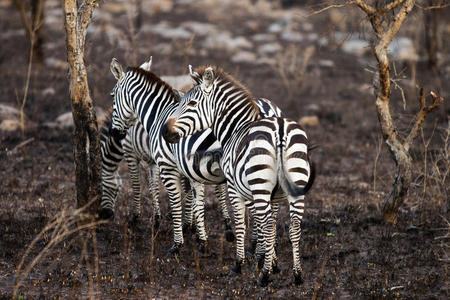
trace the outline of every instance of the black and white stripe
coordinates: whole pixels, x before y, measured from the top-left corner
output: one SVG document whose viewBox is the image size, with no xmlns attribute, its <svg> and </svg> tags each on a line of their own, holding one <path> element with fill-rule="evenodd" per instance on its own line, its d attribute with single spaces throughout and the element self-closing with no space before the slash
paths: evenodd
<svg viewBox="0 0 450 300">
<path fill-rule="evenodd" d="M 254 100 L 250 93 L 238 82 L 217 67 L 203 67 L 191 73 L 197 84 L 182 97 L 179 107 L 166 122 L 165 138 L 171 142 L 176 142 L 185 137 L 210 127 L 219 141 L 223 150 L 221 165 L 227 180 L 229 196 L 234 210 L 237 244 L 237 261 L 234 270 L 240 272 L 242 263 L 244 262 L 245 206 L 254 206 L 254 214 L 261 237 L 257 240 L 264 243 L 264 265 L 258 281 L 259 285 L 267 285 L 269 276 L 276 264 L 274 248 L 276 223 L 273 217 L 273 204 L 275 199 L 287 197 L 290 215 L 290 228 L 289 233 L 293 249 L 293 264 L 295 283 L 302 283 L 299 247 L 301 222 L 304 212 L 304 197 L 314 178 L 313 169 L 308 156 L 308 140 L 306 134 L 297 123 L 289 119 L 273 117 L 261 118 Z"/>
</svg>

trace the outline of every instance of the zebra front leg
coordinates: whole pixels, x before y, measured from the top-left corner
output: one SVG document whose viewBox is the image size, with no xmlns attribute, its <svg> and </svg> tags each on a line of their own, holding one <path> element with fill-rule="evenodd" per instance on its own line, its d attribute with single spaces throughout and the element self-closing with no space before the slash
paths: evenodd
<svg viewBox="0 0 450 300">
<path fill-rule="evenodd" d="M 235 221 L 236 237 L 236 262 L 234 267 L 232 268 L 233 272 L 240 274 L 241 272 L 241 267 L 244 262 L 245 258 L 245 250 L 244 246 L 245 236 L 245 228 L 246 230 L 245 221 L 245 206 L 244 202 L 241 198 L 237 196 L 233 196 L 231 192 L 229 193 L 231 204 L 232 204 Z"/>
<path fill-rule="evenodd" d="M 207 236 L 205 228 L 204 217 L 204 185 L 200 183 L 196 182 L 190 182 L 193 190 L 193 208 L 196 227 L 198 242 L 199 240 L 199 253 L 206 253 L 207 241 Z"/>
<path fill-rule="evenodd" d="M 302 275 L 302 271 L 300 259 L 300 249 L 301 227 L 301 222 L 303 217 L 304 209 L 304 196 L 300 196 L 297 200 L 289 196 L 288 195 L 290 214 L 290 222 L 289 233 L 293 251 L 293 262 L 294 284 L 299 285 L 303 283 Z"/>
<path fill-rule="evenodd" d="M 159 201 L 159 169 L 157 165 L 153 163 L 149 164 L 149 165 L 150 187 L 152 195 L 153 209 L 153 225 L 155 229 L 159 229 L 160 220 L 162 219 Z"/>
<path fill-rule="evenodd" d="M 183 233 L 187 233 L 192 232 L 190 233 L 195 233 L 195 226 L 193 222 L 193 192 L 191 188 L 189 190 L 185 191 L 184 212 L 183 229 Z"/>
<path fill-rule="evenodd" d="M 128 151 L 125 151 L 125 158 L 127 162 L 128 168 L 129 173 L 132 184 L 133 194 L 133 200 L 131 212 L 131 217 L 129 217 L 128 221 L 131 226 L 135 224 L 141 213 L 141 193 L 140 170 L 139 161 L 136 156 L 134 152 L 129 153 Z"/>
<path fill-rule="evenodd" d="M 98 216 L 102 219 L 111 219 L 114 215 L 115 202 L 117 197 L 118 191 L 121 184 L 121 180 L 119 175 L 117 171 L 113 171 L 112 175 L 111 173 L 103 172 L 102 177 L 102 184 L 103 194 L 101 204 L 101 209 Z"/>
<path fill-rule="evenodd" d="M 173 229 L 174 239 L 174 243 L 170 250 L 168 254 L 171 256 L 179 254 L 179 250 L 184 242 L 182 228 L 182 217 L 181 194 L 181 185 L 180 174 L 172 170 L 161 170 L 160 168 L 161 174 L 160 172 L 161 179 L 167 191 L 169 198 L 169 203 L 172 216 Z"/>
<path fill-rule="evenodd" d="M 219 202 L 222 216 L 224 220 L 225 230 L 225 236 L 227 241 L 232 243 L 235 239 L 235 238 L 231 225 L 231 219 L 229 215 L 226 201 L 227 197 L 227 193 L 226 184 L 219 184 L 221 185 L 216 185 L 215 190 L 215 194 L 217 199 L 219 199 Z"/>
</svg>

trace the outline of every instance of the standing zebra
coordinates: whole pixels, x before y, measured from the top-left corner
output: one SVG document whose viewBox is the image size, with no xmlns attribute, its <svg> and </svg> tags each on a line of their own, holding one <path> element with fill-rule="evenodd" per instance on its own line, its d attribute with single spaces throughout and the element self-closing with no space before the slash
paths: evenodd
<svg viewBox="0 0 450 300">
<path fill-rule="evenodd" d="M 239 273 L 244 259 L 245 205 L 254 205 L 255 217 L 263 238 L 265 252 L 263 269 L 258 281 L 259 285 L 266 286 L 276 261 L 274 247 L 276 223 L 272 216 L 273 201 L 281 194 L 285 194 L 289 203 L 290 219 L 289 234 L 293 249 L 293 261 L 294 281 L 296 285 L 302 283 L 299 247 L 301 229 L 300 227 L 304 212 L 304 196 L 313 183 L 314 173 L 308 155 L 308 142 L 306 134 L 297 123 L 289 119 L 273 117 L 261 118 L 254 100 L 250 93 L 237 81 L 217 67 L 201 67 L 195 72 L 191 72 L 196 85 L 183 96 L 177 109 L 167 121 L 163 129 L 163 134 L 167 141 L 176 143 L 182 138 L 210 127 L 222 146 L 223 152 L 221 166 L 227 180 L 229 196 L 234 210 L 237 244 L 237 259 L 234 270 Z"/>
</svg>

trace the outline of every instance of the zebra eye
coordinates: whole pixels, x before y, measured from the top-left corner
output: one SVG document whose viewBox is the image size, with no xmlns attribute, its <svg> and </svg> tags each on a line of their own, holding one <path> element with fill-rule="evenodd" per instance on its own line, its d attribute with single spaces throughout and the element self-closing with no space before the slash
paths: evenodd
<svg viewBox="0 0 450 300">
<path fill-rule="evenodd" d="M 194 106 L 198 103 L 196 102 L 198 101 L 192 100 L 190 102 L 189 101 L 187 105 L 190 106 Z"/>
</svg>

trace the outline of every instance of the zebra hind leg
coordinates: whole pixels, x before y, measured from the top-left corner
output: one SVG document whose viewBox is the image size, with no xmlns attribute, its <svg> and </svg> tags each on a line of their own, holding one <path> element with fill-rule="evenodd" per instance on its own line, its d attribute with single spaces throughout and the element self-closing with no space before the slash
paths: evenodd
<svg viewBox="0 0 450 300">
<path fill-rule="evenodd" d="M 301 224 L 304 208 L 304 196 L 302 196 L 296 201 L 293 199 L 289 199 L 290 215 L 290 222 L 289 233 L 292 246 L 293 250 L 293 262 L 294 284 L 299 285 L 303 283 L 302 274 L 301 264 L 300 259 L 300 246 L 299 248 L 301 233 Z"/>
<path fill-rule="evenodd" d="M 227 192 L 225 183 L 220 185 L 215 186 L 215 194 L 217 199 L 219 199 L 220 207 L 222 216 L 224 220 L 225 232 L 225 237 L 228 242 L 232 242 L 235 240 L 235 236 L 232 229 L 231 224 L 231 219 L 229 215 L 226 201 L 227 197 Z"/>
<path fill-rule="evenodd" d="M 168 252 L 168 256 L 171 257 L 179 255 L 179 250 L 182 246 L 184 242 L 182 230 L 182 217 L 181 194 L 181 186 L 180 177 L 178 173 L 173 172 L 170 168 L 169 170 L 161 170 L 161 178 L 167 191 L 169 198 L 170 209 L 172 216 L 173 233 L 174 237 L 173 244 Z"/>
<path fill-rule="evenodd" d="M 152 163 L 149 166 L 150 188 L 152 196 L 153 208 L 153 223 L 154 229 L 158 229 L 160 224 L 160 221 L 162 218 L 159 202 L 159 169 L 156 164 Z"/>
</svg>

